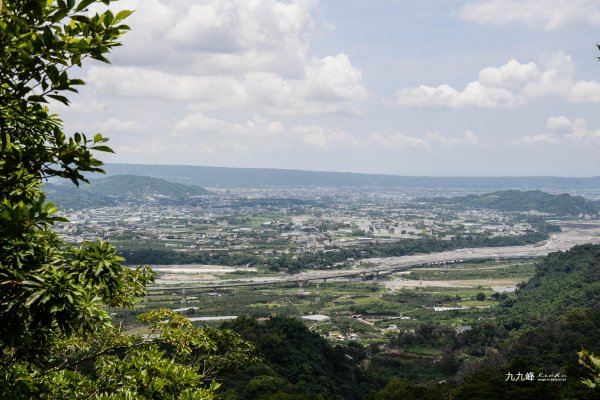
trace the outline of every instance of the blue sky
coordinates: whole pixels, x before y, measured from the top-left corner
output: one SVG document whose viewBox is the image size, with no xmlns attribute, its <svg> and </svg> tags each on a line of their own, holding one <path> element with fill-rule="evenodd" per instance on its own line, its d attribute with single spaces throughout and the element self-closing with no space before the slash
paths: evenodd
<svg viewBox="0 0 600 400">
<path fill-rule="evenodd" d="M 129 22 L 132 30 L 124 40 L 124 46 L 113 52 L 111 65 L 89 64 L 80 72 L 88 84 L 69 109 L 56 106 L 68 129 L 92 133 L 99 131 L 109 136 L 116 154 L 103 159 L 118 162 L 279 168 L 439 176 L 458 175 L 468 176 L 529 175 L 587 176 L 600 175 L 600 65 L 596 43 L 600 41 L 600 2 L 593 0 L 356 1 L 352 0 L 123 0 L 118 8 L 136 9 Z"/>
</svg>

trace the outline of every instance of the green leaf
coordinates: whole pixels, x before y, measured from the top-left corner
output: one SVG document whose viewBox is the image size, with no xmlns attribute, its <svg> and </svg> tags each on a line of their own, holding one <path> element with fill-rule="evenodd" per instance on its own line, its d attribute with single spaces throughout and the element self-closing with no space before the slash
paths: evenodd
<svg viewBox="0 0 600 400">
<path fill-rule="evenodd" d="M 48 103 L 44 96 L 38 95 L 32 95 L 28 97 L 27 100 L 31 102 Z"/>
<path fill-rule="evenodd" d="M 125 19 L 130 16 L 133 12 L 134 11 L 126 10 L 122 10 L 117 13 L 114 19 L 114 22 L 115 24 Z"/>
<path fill-rule="evenodd" d="M 58 101 L 65 105 L 69 106 L 69 101 L 67 97 L 60 95 L 49 94 L 48 97 Z"/>
<path fill-rule="evenodd" d="M 70 18 L 74 21 L 75 21 L 79 22 L 83 24 L 89 24 L 90 22 L 90 18 L 84 15 L 74 15 Z M 82 43 L 80 42 L 79 42 L 77 43 Z"/>
<path fill-rule="evenodd" d="M 114 152 L 110 147 L 101 145 L 102 146 L 94 146 L 90 147 L 90 149 L 98 151 L 105 152 L 114 153 Z"/>
<path fill-rule="evenodd" d="M 104 25 L 106 28 L 110 27 L 114 20 L 114 16 L 113 13 L 109 10 L 108 10 L 103 14 L 104 20 L 103 18 Z"/>
<path fill-rule="evenodd" d="M 95 0 L 82 0 L 77 6 L 75 10 L 76 12 L 80 12 L 93 3 L 97 1 Z"/>
</svg>

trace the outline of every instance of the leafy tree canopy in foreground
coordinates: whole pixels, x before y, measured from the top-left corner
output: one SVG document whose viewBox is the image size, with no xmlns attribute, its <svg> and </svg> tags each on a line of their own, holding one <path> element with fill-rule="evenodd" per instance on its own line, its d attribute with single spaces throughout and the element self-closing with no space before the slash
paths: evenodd
<svg viewBox="0 0 600 400">
<path fill-rule="evenodd" d="M 132 307 L 136 296 L 145 294 L 145 285 L 153 279 L 153 272 L 145 266 L 132 270 L 122 266 L 113 246 L 105 242 L 85 243 L 75 249 L 63 243 L 52 229 L 53 223 L 64 220 L 56 214 L 58 210 L 46 200 L 41 188 L 43 179 L 52 177 L 65 178 L 77 185 L 86 181 L 83 173 L 102 172 L 102 162 L 94 157 L 93 151 L 112 152 L 104 143 L 108 140 L 99 133 L 91 137 L 79 132 L 67 136 L 58 116 L 51 114 L 45 104 L 52 101 L 69 105 L 68 93 L 76 92 L 83 81 L 70 75 L 88 57 L 107 63 L 106 53 L 119 44 L 119 38 L 129 29 L 123 22 L 132 12 L 124 10 L 114 13 L 108 9 L 113 0 L 6 0 L 0 3 L 0 353 L 0 398 L 34 398 L 211 399 L 218 385 L 204 382 L 213 378 L 215 372 L 233 369 L 239 364 L 251 361 L 252 348 L 233 333 L 190 328 L 189 322 L 166 310 L 144 316 L 142 320 L 154 330 L 157 335 L 144 338 L 123 335 L 112 323 L 106 307 Z"/>
</svg>

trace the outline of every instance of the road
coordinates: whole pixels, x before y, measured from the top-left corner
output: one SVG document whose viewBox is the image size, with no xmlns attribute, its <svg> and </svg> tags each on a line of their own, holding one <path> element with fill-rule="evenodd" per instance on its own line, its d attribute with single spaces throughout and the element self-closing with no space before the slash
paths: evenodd
<svg viewBox="0 0 600 400">
<path fill-rule="evenodd" d="M 187 285 L 168 288 L 163 286 L 147 288 L 149 292 L 179 289 L 216 289 L 229 287 L 286 284 L 297 284 L 301 287 L 307 281 L 339 279 L 358 277 L 364 279 L 368 276 L 372 277 L 382 274 L 412 269 L 420 266 L 483 259 L 502 259 L 543 257 L 552 252 L 568 250 L 575 245 L 589 243 L 600 243 L 600 224 L 596 222 L 583 222 L 575 224 L 563 224 L 562 232 L 551 235 L 549 240 L 538 245 L 498 247 L 468 248 L 442 252 L 396 257 L 364 259 L 360 262 L 366 262 L 376 266 L 370 268 L 343 270 L 313 270 L 283 277 L 272 277 L 230 280 L 222 280 L 217 283 L 202 282 L 192 285 Z"/>
</svg>

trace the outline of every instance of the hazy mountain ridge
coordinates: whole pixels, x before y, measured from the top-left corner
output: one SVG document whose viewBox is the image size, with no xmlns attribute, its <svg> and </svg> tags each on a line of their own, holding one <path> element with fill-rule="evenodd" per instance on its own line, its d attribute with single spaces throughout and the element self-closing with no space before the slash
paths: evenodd
<svg viewBox="0 0 600 400">
<path fill-rule="evenodd" d="M 86 189 L 93 193 L 103 195 L 103 196 L 130 199 L 138 199 L 151 196 L 162 196 L 176 198 L 198 196 L 212 194 L 207 190 L 199 186 L 182 184 L 169 181 L 164 179 L 147 176 L 131 175 L 113 175 L 97 180 L 92 180 L 90 185 Z"/>
<path fill-rule="evenodd" d="M 48 199 L 63 209 L 74 208 L 90 208 L 117 205 L 122 202 L 141 201 L 177 201 L 200 196 L 210 195 L 213 193 L 201 187 L 171 182 L 163 179 L 145 176 L 129 175 L 113 175 L 99 179 L 93 179 L 90 184 L 83 184 L 78 188 L 69 184 L 60 185 L 49 183 L 44 186 Z"/>
<path fill-rule="evenodd" d="M 559 191 L 598 189 L 600 185 L 600 177 L 573 178 L 567 177 L 445 177 L 407 176 L 337 172 L 310 171 L 256 168 L 237 168 L 177 165 L 112 164 L 106 164 L 105 169 L 109 175 L 121 175 L 125 174 L 144 175 L 184 184 L 205 187 L 266 187 L 270 186 L 283 187 L 356 187 L 391 189 L 409 188 L 428 189 L 471 189 L 475 191 L 489 191 L 503 189 L 513 189 L 528 190 L 537 189 Z"/>
<path fill-rule="evenodd" d="M 79 187 L 73 185 L 69 183 L 63 184 L 45 183 L 44 188 L 47 199 L 55 204 L 61 209 L 72 209 L 95 208 L 116 205 L 116 199 L 92 193 L 81 186 Z"/>
</svg>

